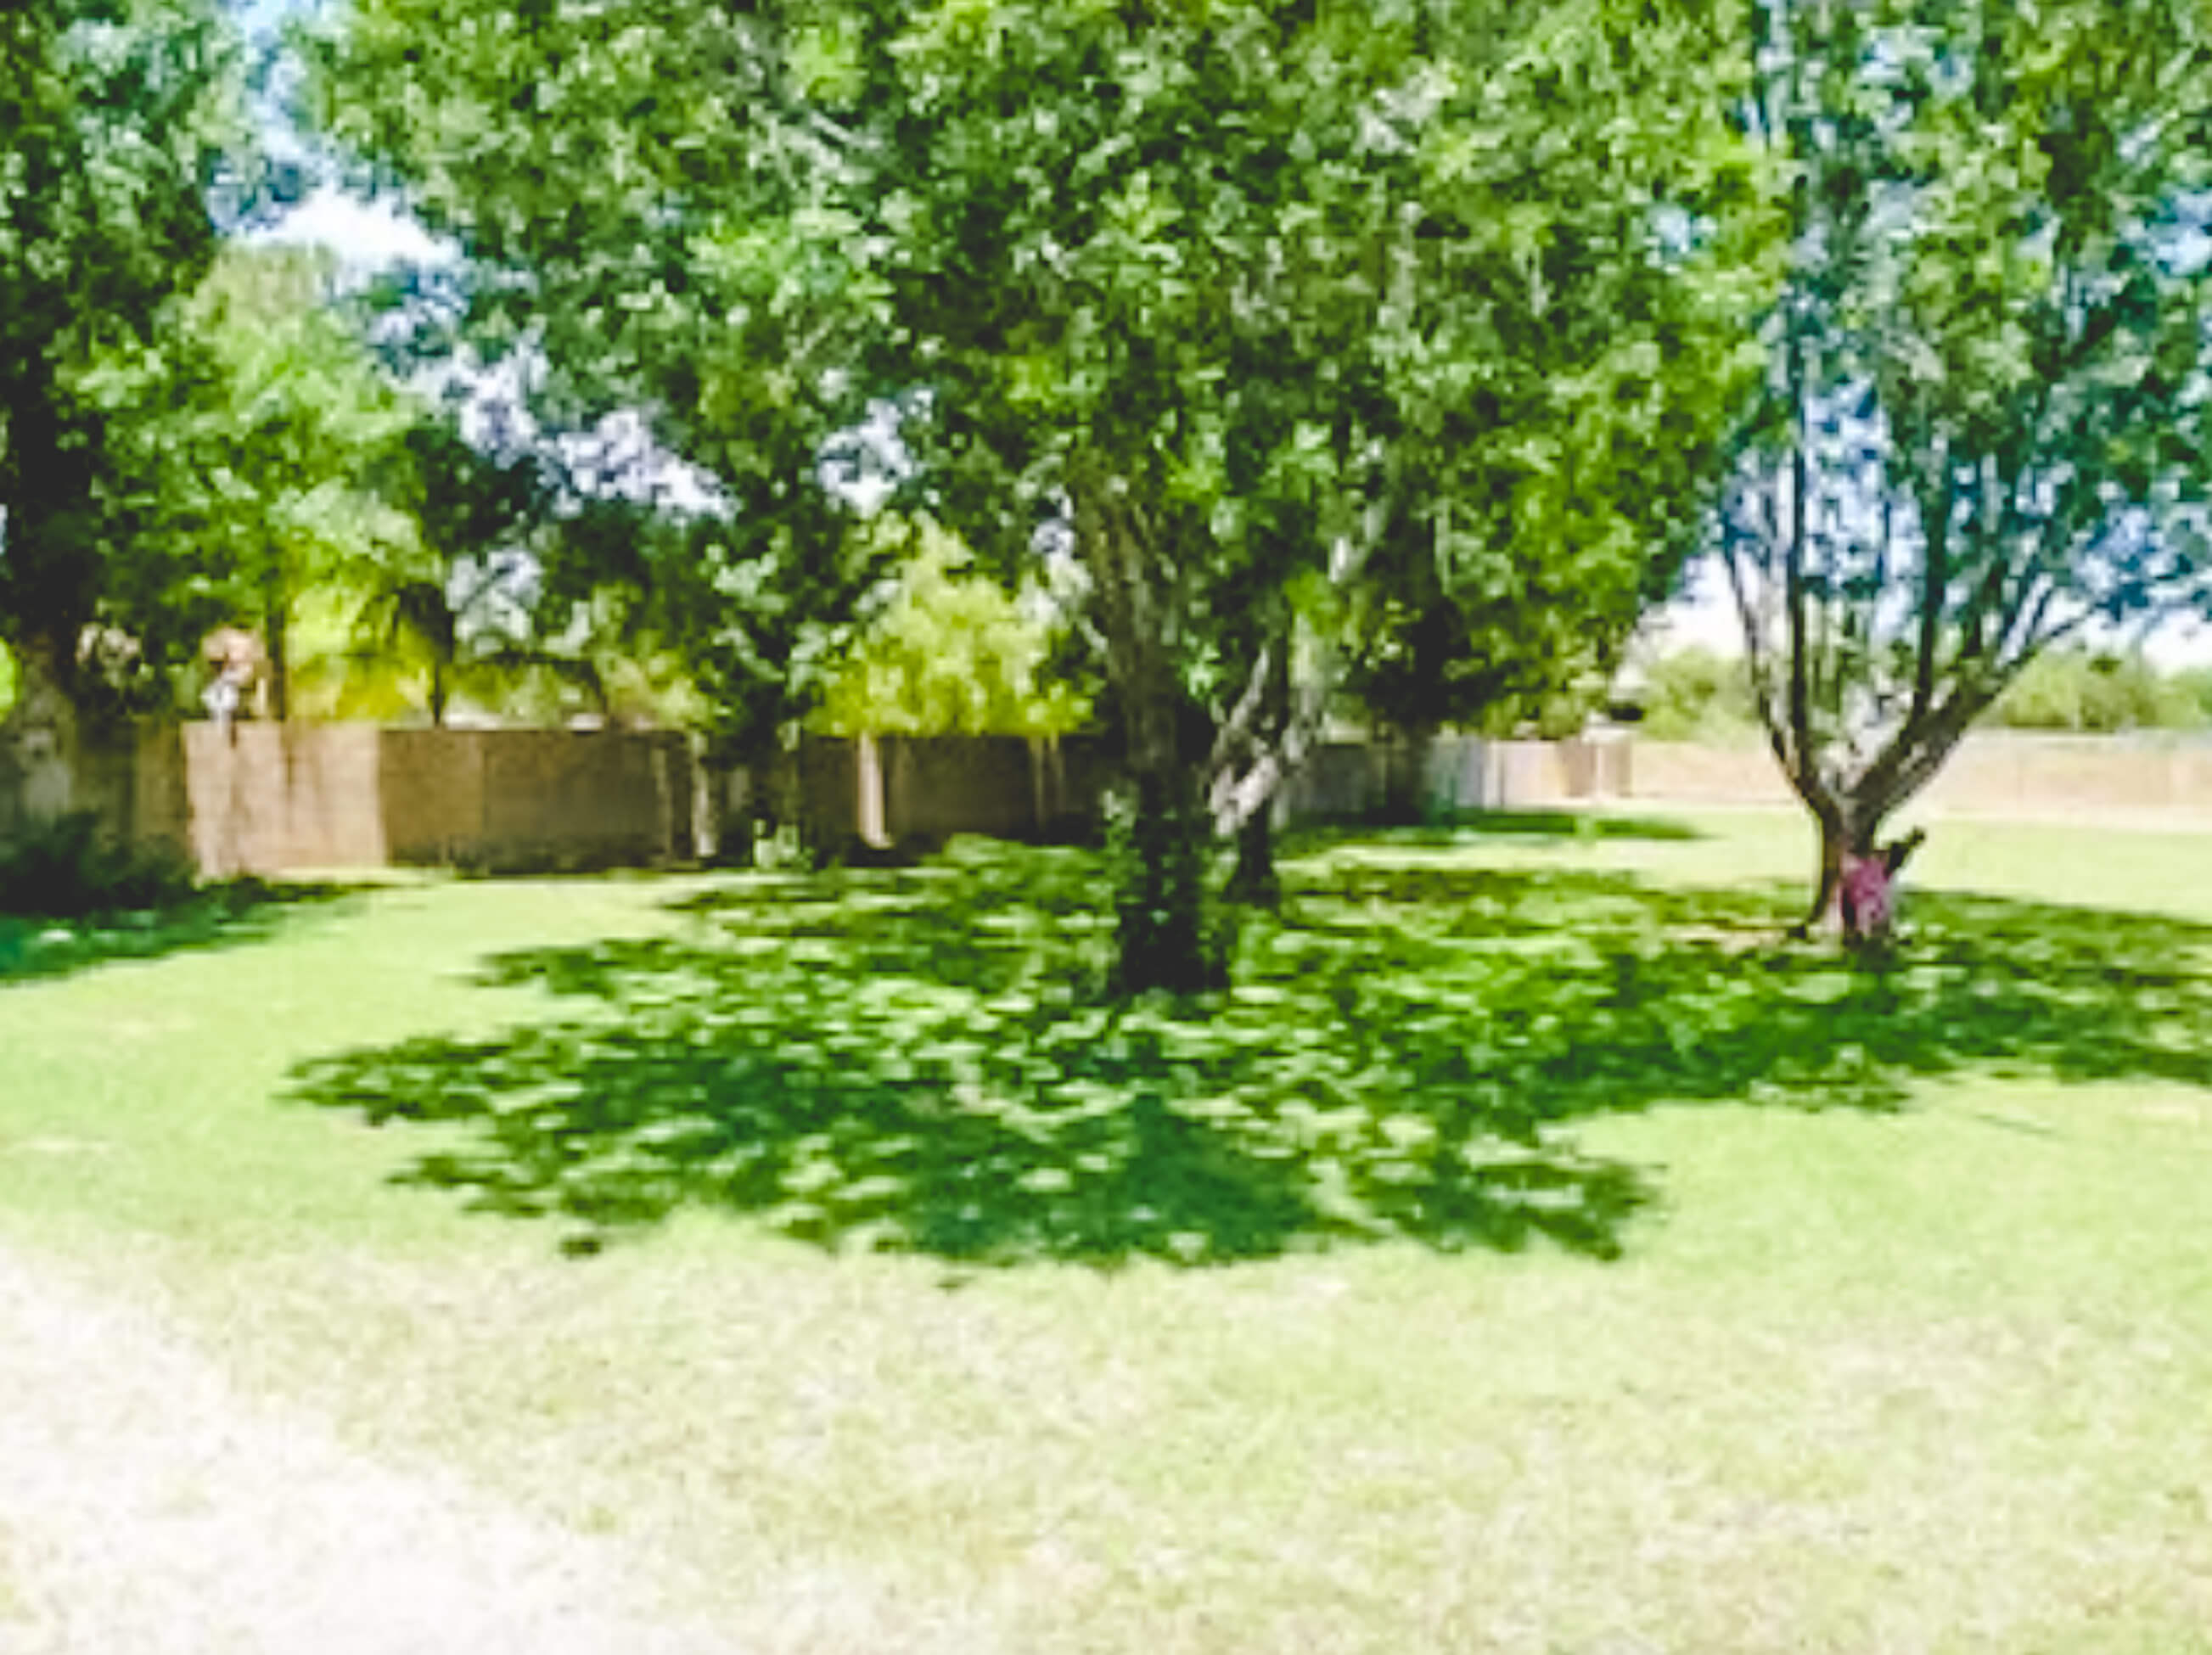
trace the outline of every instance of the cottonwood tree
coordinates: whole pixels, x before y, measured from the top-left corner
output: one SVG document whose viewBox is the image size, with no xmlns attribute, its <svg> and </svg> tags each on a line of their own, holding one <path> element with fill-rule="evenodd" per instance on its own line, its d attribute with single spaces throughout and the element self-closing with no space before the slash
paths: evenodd
<svg viewBox="0 0 2212 1655">
<path fill-rule="evenodd" d="M 1972 724 L 2039 652 L 2095 625 L 2140 623 L 2212 603 L 2212 561 L 2206 557 L 2206 320 L 2212 273 L 2199 220 L 2212 170 L 2212 17 L 2181 0 L 2083 0 L 2033 7 L 1763 0 L 1756 14 L 1764 78 L 1746 124 L 1784 171 L 1790 267 L 1770 330 L 1772 367 L 1732 481 L 1720 539 L 1741 621 L 1754 694 L 1777 759 L 1818 825 L 1820 849 L 1813 918 L 1828 916 L 1847 858 L 1873 855 L 1883 823 L 1935 776 Z"/>
</svg>

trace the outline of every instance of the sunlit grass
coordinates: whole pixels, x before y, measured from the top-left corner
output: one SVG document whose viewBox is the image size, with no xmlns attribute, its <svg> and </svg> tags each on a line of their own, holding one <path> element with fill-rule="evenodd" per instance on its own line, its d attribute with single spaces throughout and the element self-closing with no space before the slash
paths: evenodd
<svg viewBox="0 0 2212 1655">
<path fill-rule="evenodd" d="M 1610 1171 L 1638 1194 L 1583 1231 L 1454 1229 L 1370 1193 L 1360 1224 L 1333 1229 L 1301 1198 L 1223 1232 L 1229 1268 L 1183 1268 L 1177 1243 L 1109 1205 L 1055 1230 L 1018 1179 L 1048 1168 L 1054 1143 L 981 1105 L 959 1121 L 998 1173 L 996 1250 L 914 1222 L 940 1188 L 886 1148 L 902 1103 L 889 1078 L 960 1037 L 956 1018 L 893 1050 L 902 1005 L 988 1006 L 1042 958 L 1065 968 L 1074 1019 L 1089 934 L 1038 862 L 969 852 L 915 875 L 488 882 L 368 891 L 289 910 L 265 936 L 0 987 L 0 1234 L 164 1299 L 253 1386 L 310 1403 L 386 1453 L 459 1464 L 534 1510 L 626 1542 L 754 1648 L 827 1651 L 2208 1651 L 2212 1637 L 2212 1172 L 2210 839 L 1947 824 L 1914 866 L 1916 943 L 1887 979 L 1779 944 L 1809 853 L 1796 822 L 1749 814 L 1697 817 L 1692 839 L 1529 831 L 1317 843 L 1293 864 L 1285 921 L 1248 926 L 1243 999 L 1212 1013 L 1235 1063 L 1121 1057 L 1121 1080 L 1185 1083 L 1175 1100 L 1242 1100 L 1216 1193 L 1281 1191 L 1261 1102 L 1303 1035 L 1340 1093 L 1382 1125 L 1340 1159 L 1389 1185 L 1393 1066 L 1479 1046 L 1557 1162 Z M 685 1052 L 753 1052 L 752 1125 L 797 1145 L 811 1130 L 794 1085 L 885 1112 L 814 1160 L 811 1217 L 783 1187 L 719 1181 L 666 1153 L 718 1095 Z M 404 1081 L 368 1118 L 323 1084 L 336 1060 Z M 836 1059 L 766 1063 L 804 1033 Z M 1200 1027 L 1158 1009 L 1161 1051 Z"/>
</svg>

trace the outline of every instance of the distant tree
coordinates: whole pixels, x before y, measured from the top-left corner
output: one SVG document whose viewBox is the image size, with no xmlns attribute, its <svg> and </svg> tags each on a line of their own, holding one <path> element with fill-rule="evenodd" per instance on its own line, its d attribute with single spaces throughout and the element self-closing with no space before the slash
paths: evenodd
<svg viewBox="0 0 2212 1655">
<path fill-rule="evenodd" d="M 1848 859 L 1873 854 L 1884 822 L 1936 774 L 1966 731 L 2038 654 L 2097 621 L 2136 621 L 2212 604 L 2212 564 L 2203 553 L 2208 466 L 2203 332 L 2212 268 L 2178 231 L 2207 184 L 2212 133 L 2212 16 L 2187 0 L 2065 0 L 2033 8 L 1763 0 L 1755 9 L 1763 81 L 1747 118 L 1784 182 L 1790 269 L 1770 328 L 1771 375 L 1741 446 L 1723 532 L 1758 706 L 1778 761 L 1818 825 L 1820 848 L 1813 918 L 1826 916 Z"/>
<path fill-rule="evenodd" d="M 1644 668 L 1640 700 L 1643 715 L 1639 732 L 1658 741 L 1690 741 L 1731 733 L 1746 734 L 1755 727 L 1755 714 L 1744 687 L 1741 664 L 1707 648 L 1694 646 L 1661 653 Z"/>
<path fill-rule="evenodd" d="M 1990 721 L 2010 727 L 2109 733 L 2130 731 L 2196 728 L 2207 722 L 2207 713 L 2186 679 L 2166 677 L 2143 655 L 2061 647 L 2038 656 L 2013 680 L 1990 711 Z"/>
<path fill-rule="evenodd" d="M 888 599 L 862 628 L 828 685 L 814 721 L 834 733 L 1060 735 L 1078 728 L 1089 715 L 1089 698 L 1078 685 L 1050 676 L 1054 626 L 1036 588 L 1014 595 L 974 566 L 972 555 L 955 537 L 927 520 L 884 519 L 871 529 L 908 547 Z"/>
<path fill-rule="evenodd" d="M 427 711 L 434 725 L 442 725 L 458 679 L 535 663 L 538 653 L 529 642 L 532 560 L 529 548 L 552 511 L 551 488 L 537 460 L 528 454 L 502 458 L 484 452 L 464 435 L 454 411 L 441 409 L 422 413 L 404 432 L 386 488 L 409 517 L 410 533 L 384 541 L 352 573 L 353 585 L 363 594 L 357 620 L 362 642 L 369 658 L 420 660 L 427 671 Z"/>
<path fill-rule="evenodd" d="M 407 528 L 391 496 L 403 434 L 422 416 L 421 405 L 380 369 L 336 299 L 334 260 L 317 250 L 226 246 L 202 284 L 181 305 L 167 337 L 171 362 L 161 383 L 173 400 L 168 412 L 136 422 L 115 440 L 132 458 L 139 495 L 141 548 L 159 543 L 166 554 L 151 566 L 170 573 L 173 585 L 156 608 L 195 635 L 215 619 L 241 622 L 258 629 L 268 655 L 271 712 L 289 716 L 293 674 L 292 627 L 297 606 L 310 591 L 348 579 Z"/>
<path fill-rule="evenodd" d="M 2176 688 L 2193 699 L 2197 710 L 2196 723 L 2200 726 L 2212 725 L 2212 666 L 2197 666 L 2176 673 L 2171 681 Z"/>
</svg>

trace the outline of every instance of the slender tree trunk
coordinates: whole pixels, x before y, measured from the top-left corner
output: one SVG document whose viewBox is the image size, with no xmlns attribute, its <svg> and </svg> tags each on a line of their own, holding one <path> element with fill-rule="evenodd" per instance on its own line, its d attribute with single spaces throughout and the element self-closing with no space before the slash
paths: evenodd
<svg viewBox="0 0 2212 1655">
<path fill-rule="evenodd" d="M 1281 906 L 1281 885 L 1273 861 L 1273 808 L 1270 804 L 1253 812 L 1238 831 L 1237 862 L 1225 893 L 1229 900 L 1273 910 Z"/>
<path fill-rule="evenodd" d="M 1267 641 L 1248 693 L 1254 704 L 1232 712 L 1226 731 L 1218 732 L 1212 762 L 1216 770 L 1208 789 L 1217 833 L 1233 828 L 1237 851 L 1235 866 L 1223 895 L 1229 901 L 1273 909 L 1280 906 L 1281 888 L 1274 864 L 1273 815 L 1281 788 L 1287 784 L 1293 761 L 1293 701 L 1291 663 L 1295 640 L 1290 615 L 1279 614 L 1273 634 Z M 1231 778 L 1234 790 L 1244 795 L 1230 812 L 1222 810 L 1221 784 Z"/>
<path fill-rule="evenodd" d="M 289 663 L 287 607 L 281 598 L 271 598 L 265 606 L 264 621 L 264 643 L 268 664 L 270 717 L 280 723 L 289 720 Z"/>
</svg>

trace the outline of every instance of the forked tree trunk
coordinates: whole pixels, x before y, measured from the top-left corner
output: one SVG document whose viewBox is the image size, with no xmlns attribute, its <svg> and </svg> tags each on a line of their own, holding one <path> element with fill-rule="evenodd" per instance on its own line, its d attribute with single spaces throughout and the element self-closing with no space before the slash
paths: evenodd
<svg viewBox="0 0 2212 1655">
<path fill-rule="evenodd" d="M 1878 811 L 1849 796 L 1829 808 L 1814 809 L 1818 841 L 1814 899 L 1798 933 L 1804 936 L 1824 931 L 1855 946 L 1875 939 L 1887 930 L 1891 906 L 1890 888 L 1901 864 L 1924 835 L 1917 832 L 1896 845 L 1882 846 L 1879 835 L 1887 811 Z M 1850 879 L 1856 864 L 1879 863 L 1881 876 L 1875 888 L 1882 896 L 1875 913 L 1862 912 L 1851 896 Z"/>
<path fill-rule="evenodd" d="M 1814 818 L 1819 838 L 1814 901 L 1798 931 L 1802 936 L 1820 929 L 1843 934 L 1847 941 L 1861 941 L 1854 918 L 1839 900 L 1852 862 L 1884 854 L 1879 838 L 1883 826 L 1937 774 L 1979 712 L 1995 694 L 1993 688 L 1977 698 L 1956 697 L 1929 718 L 1894 737 L 1873 761 L 1843 779 L 1821 773 L 1803 727 L 1793 731 L 1794 740 L 1776 734 L 1774 746 L 1793 786 Z M 1921 835 L 1914 834 L 1885 866 L 1890 876 Z"/>
</svg>

